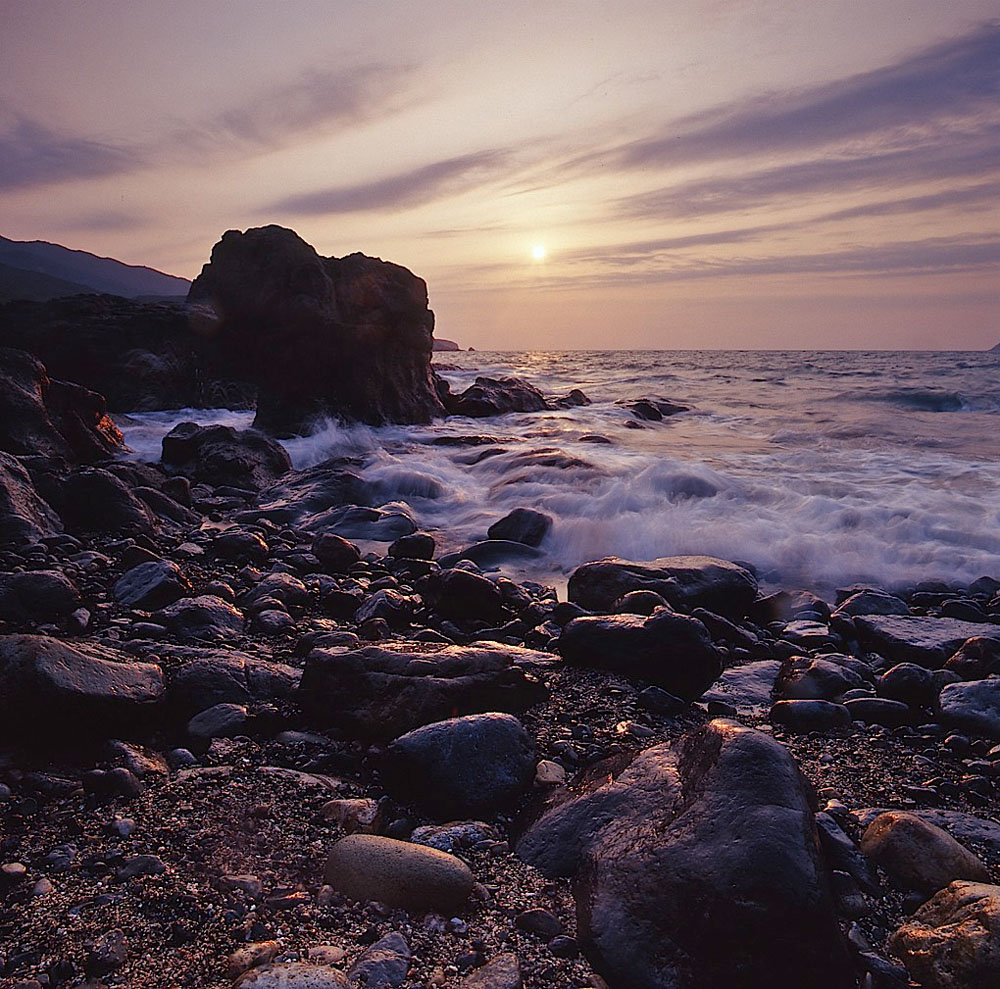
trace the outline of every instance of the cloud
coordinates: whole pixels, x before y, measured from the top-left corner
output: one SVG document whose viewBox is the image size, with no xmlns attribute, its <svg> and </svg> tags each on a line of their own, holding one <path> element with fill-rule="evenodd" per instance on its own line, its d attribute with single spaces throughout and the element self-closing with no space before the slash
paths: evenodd
<svg viewBox="0 0 1000 989">
<path fill-rule="evenodd" d="M 302 215 L 327 215 L 393 208 L 417 206 L 466 187 L 470 178 L 477 175 L 492 175 L 507 159 L 506 151 L 486 150 L 433 163 L 414 170 L 372 182 L 331 188 L 289 197 L 269 206 L 273 211 Z"/>
<path fill-rule="evenodd" d="M 860 205 L 824 214 L 818 221 L 836 221 L 856 218 L 905 214 L 947 208 L 971 208 L 983 203 L 995 204 L 1000 198 L 1000 182 L 990 182 L 968 187 L 955 189 L 951 188 L 934 193 Z"/>
<path fill-rule="evenodd" d="M 144 164 L 142 156 L 134 149 L 56 133 L 41 123 L 21 114 L 8 114 L 0 132 L 0 189 L 11 190 L 67 180 L 91 179 L 135 170 Z"/>
<path fill-rule="evenodd" d="M 372 64 L 333 72 L 309 70 L 290 82 L 254 94 L 244 102 L 198 121 L 180 126 L 164 143 L 166 149 L 175 144 L 206 153 L 218 148 L 241 147 L 267 148 L 279 146 L 290 137 L 315 130 L 346 125 L 355 125 L 393 113 L 400 109 L 413 73 L 411 66 Z"/>
<path fill-rule="evenodd" d="M 807 195 L 862 188 L 893 188 L 908 183 L 977 178 L 1000 168 L 1000 126 L 999 122 L 964 141 L 944 139 L 897 150 L 875 150 L 868 153 L 831 155 L 736 175 L 698 180 L 677 184 L 619 200 L 617 205 L 621 212 L 630 217 L 686 217 L 743 210 L 779 200 L 788 205 Z"/>
<path fill-rule="evenodd" d="M 946 121 L 962 121 L 966 126 L 979 120 L 997 120 L 1000 85 L 1000 21 L 995 21 L 887 66 L 822 85 L 746 99 L 667 124 L 660 132 L 618 148 L 614 155 L 623 168 L 667 166 L 785 151 L 799 151 L 876 136 L 880 138 L 909 130 L 924 134 L 929 126 L 946 126 Z"/>
</svg>

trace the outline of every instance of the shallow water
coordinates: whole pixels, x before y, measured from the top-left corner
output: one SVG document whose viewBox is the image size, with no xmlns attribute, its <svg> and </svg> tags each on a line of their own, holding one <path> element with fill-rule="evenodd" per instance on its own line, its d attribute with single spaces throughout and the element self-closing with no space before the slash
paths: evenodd
<svg viewBox="0 0 1000 989">
<path fill-rule="evenodd" d="M 512 573 L 558 581 L 579 564 L 610 554 L 642 561 L 665 555 L 700 553 L 750 561 L 769 583 L 823 590 L 859 580 L 893 587 L 926 579 L 968 580 L 1000 570 L 1000 356 L 988 353 L 710 352 L 441 353 L 434 360 L 457 393 L 479 374 L 524 376 L 551 397 L 580 386 L 594 402 L 587 407 L 482 420 L 451 418 L 431 426 L 345 427 L 335 423 L 284 444 L 297 468 L 334 456 L 358 456 L 383 502 L 405 502 L 420 526 L 435 533 L 443 553 L 486 537 L 486 527 L 515 507 L 537 507 L 556 520 L 540 560 L 510 568 Z M 129 445 L 140 459 L 158 460 L 161 435 L 182 419 L 248 426 L 253 413 L 183 411 L 135 415 L 122 425 Z M 614 402 L 649 395 L 689 405 L 692 410 L 637 430 L 625 425 L 634 418 Z M 440 436 L 482 433 L 503 437 L 498 452 L 474 463 L 489 447 L 434 446 Z M 609 445 L 586 442 L 593 433 L 610 439 Z"/>
</svg>

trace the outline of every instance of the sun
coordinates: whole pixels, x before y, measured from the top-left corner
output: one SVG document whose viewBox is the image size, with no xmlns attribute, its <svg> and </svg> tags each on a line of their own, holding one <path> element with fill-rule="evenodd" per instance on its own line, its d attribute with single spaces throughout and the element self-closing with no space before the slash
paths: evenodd
<svg viewBox="0 0 1000 989">
<path fill-rule="evenodd" d="M 547 256 L 547 248 L 542 244 L 535 244 L 532 249 L 532 257 L 537 263 L 545 260 Z"/>
</svg>

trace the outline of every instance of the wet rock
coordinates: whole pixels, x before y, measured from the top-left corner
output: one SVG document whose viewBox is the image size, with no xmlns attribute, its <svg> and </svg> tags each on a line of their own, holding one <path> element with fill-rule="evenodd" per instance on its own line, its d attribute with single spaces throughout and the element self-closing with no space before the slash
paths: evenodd
<svg viewBox="0 0 1000 989">
<path fill-rule="evenodd" d="M 630 411 L 638 420 L 658 422 L 665 418 L 684 411 L 689 411 L 689 407 L 681 405 L 662 399 L 644 398 L 624 400 L 617 403 Z"/>
<path fill-rule="evenodd" d="M 517 712 L 547 697 L 546 688 L 520 665 L 529 662 L 552 663 L 552 656 L 514 647 L 485 644 L 467 647 L 424 643 L 400 642 L 343 651 L 316 649 L 308 656 L 297 696 L 299 705 L 313 720 L 357 737 L 391 739 L 411 729 L 453 716 L 493 711 Z"/>
<path fill-rule="evenodd" d="M 942 723 L 975 734 L 979 734 L 994 738 L 1000 738 L 1000 678 L 990 678 L 983 680 L 949 684 L 942 689 L 938 697 L 938 713 Z"/>
<path fill-rule="evenodd" d="M 394 541 L 389 547 L 388 552 L 391 557 L 405 559 L 432 560 L 435 549 L 435 540 L 430 534 L 419 532 L 415 532 L 410 534 L 401 536 Z"/>
<path fill-rule="evenodd" d="M 32 733 L 42 732 L 48 737 L 82 737 L 103 733 L 105 737 L 118 729 L 134 728 L 154 716 L 164 694 L 163 676 L 158 666 L 132 661 L 110 649 L 92 646 L 74 648 L 49 637 L 33 635 L 0 636 L 0 695 L 3 699 L 5 730 L 13 728 Z"/>
<path fill-rule="evenodd" d="M 162 463 L 171 473 L 179 473 L 196 483 L 205 483 L 214 487 L 225 486 L 254 491 L 267 487 L 291 469 L 291 461 L 282 446 L 262 433 L 252 430 L 239 430 L 223 425 L 201 426 L 192 422 L 182 422 L 173 428 L 162 440 Z"/>
<path fill-rule="evenodd" d="M 226 641 L 235 639 L 244 629 L 243 615 L 227 601 L 212 595 L 203 595 L 193 598 L 182 599 L 152 615 L 154 620 L 164 626 L 183 641 Z"/>
<path fill-rule="evenodd" d="M 59 459 L 71 463 L 91 463 L 109 458 L 123 447 L 122 434 L 106 412 L 106 403 L 103 397 L 77 384 L 50 379 L 44 366 L 35 358 L 24 351 L 0 348 L 0 450 L 16 456 L 41 456 Z"/>
<path fill-rule="evenodd" d="M 170 561 L 159 560 L 141 564 L 129 570 L 116 581 L 113 588 L 114 597 L 124 607 L 151 610 L 160 609 L 193 592 L 191 585 L 179 567 Z"/>
<path fill-rule="evenodd" d="M 863 646 L 894 662 L 910 662 L 933 669 L 939 668 L 970 638 L 983 636 L 1000 641 L 1000 626 L 988 626 L 949 618 L 878 616 L 861 616 L 854 620 Z"/>
<path fill-rule="evenodd" d="M 324 882 L 351 899 L 361 901 L 375 900 L 391 906 L 416 911 L 433 910 L 447 914 L 462 908 L 472 890 L 474 879 L 468 867 L 454 856 L 431 848 L 380 836 L 355 834 L 341 839 L 331 848 L 324 876 Z"/>
<path fill-rule="evenodd" d="M 719 701 L 733 705 L 739 711 L 748 714 L 763 714 L 771 705 L 771 699 L 781 662 L 777 660 L 760 660 L 724 670 L 713 686 L 701 698 L 706 702 Z"/>
<path fill-rule="evenodd" d="M 313 533 L 325 530 L 331 507 L 364 504 L 371 496 L 368 486 L 353 469 L 350 461 L 330 460 L 300 471 L 292 471 L 282 477 L 280 481 L 261 491 L 259 507 L 245 512 L 237 512 L 233 517 L 235 521 L 257 525 L 264 519 L 280 526 L 294 526 Z"/>
<path fill-rule="evenodd" d="M 361 553 L 358 547 L 346 539 L 334 533 L 322 533 L 313 540 L 311 551 L 319 561 L 324 570 L 330 573 L 345 573 L 359 562 Z"/>
<path fill-rule="evenodd" d="M 663 609 L 646 618 L 630 615 L 574 618 L 563 630 L 558 645 L 561 655 L 570 663 L 610 670 L 626 676 L 650 682 L 681 698 L 692 700 L 700 696 L 716 679 L 722 671 L 722 657 L 703 625 L 695 619 Z"/>
<path fill-rule="evenodd" d="M 0 547 L 35 543 L 42 538 L 54 536 L 61 531 L 62 525 L 56 514 L 38 493 L 27 471 L 15 457 L 0 450 Z"/>
<path fill-rule="evenodd" d="M 392 542 L 401 537 L 414 533 L 417 527 L 409 512 L 401 508 L 373 508 L 354 505 L 345 505 L 333 508 L 322 514 L 302 523 L 302 528 L 312 531 L 327 529 L 345 538 Z"/>
<path fill-rule="evenodd" d="M 867 828 L 860 843 L 861 852 L 871 861 L 883 869 L 897 886 L 931 895 L 956 879 L 984 882 L 989 881 L 989 872 L 981 861 L 946 832 L 915 815 L 902 811 L 889 811 L 878 816 Z"/>
<path fill-rule="evenodd" d="M 80 607 L 81 601 L 79 590 L 71 580 L 60 572 L 44 570 L 15 573 L 0 573 L 0 618 L 16 622 L 29 621 L 44 623 L 65 619 Z"/>
<path fill-rule="evenodd" d="M 449 415 L 476 417 L 488 417 L 514 412 L 532 412 L 545 410 L 548 406 L 540 391 L 526 381 L 516 377 L 496 378 L 477 376 L 474 383 L 457 396 L 446 393 L 443 400 Z"/>
<path fill-rule="evenodd" d="M 212 305 L 218 317 L 214 334 L 231 355 L 234 369 L 254 379 L 259 387 L 255 426 L 279 437 L 308 432 L 318 419 L 329 417 L 379 424 L 387 422 L 427 422 L 443 413 L 430 366 L 434 317 L 428 306 L 426 283 L 403 267 L 359 254 L 325 259 L 291 230 L 272 225 L 242 232 L 229 230 L 213 248 L 211 260 L 192 285 L 188 299 Z"/>
<path fill-rule="evenodd" d="M 539 559 L 543 554 L 539 549 L 521 542 L 501 539 L 487 539 L 466 547 L 455 553 L 441 557 L 439 562 L 442 567 L 451 567 L 463 560 L 468 560 L 485 569 L 494 569 L 505 563 L 515 563 L 519 561 Z"/>
<path fill-rule="evenodd" d="M 410 964 L 411 954 L 409 946 L 405 938 L 399 932 L 391 932 L 381 938 L 364 951 L 347 973 L 348 982 L 352 985 L 369 989 L 386 989 L 402 986 L 406 979 Z"/>
<path fill-rule="evenodd" d="M 538 546 L 552 527 L 553 521 L 551 517 L 541 512 L 525 508 L 517 508 L 489 527 L 488 534 L 490 539 L 511 541 L 533 546 Z"/>
<path fill-rule="evenodd" d="M 864 589 L 850 596 L 839 605 L 833 613 L 832 617 L 848 617 L 880 615 L 910 616 L 909 606 L 901 599 L 878 589 Z"/>
<path fill-rule="evenodd" d="M 847 989 L 857 983 L 839 932 L 804 781 L 787 750 L 767 736 L 730 722 L 715 721 L 675 743 L 657 746 L 642 753 L 616 779 L 550 810 L 520 839 L 518 854 L 548 874 L 579 871 L 575 890 L 581 943 L 589 960 L 611 984 L 635 986 L 794 985 L 806 971 L 813 985 Z"/>
<path fill-rule="evenodd" d="M 1000 886 L 956 880 L 916 911 L 889 939 L 889 951 L 903 962 L 911 976 L 928 989 L 967 989 L 1000 984 Z"/>
<path fill-rule="evenodd" d="M 452 620 L 479 619 L 489 622 L 501 617 L 503 606 L 503 598 L 499 587 L 492 581 L 480 575 L 464 569 L 450 569 L 429 576 L 420 586 L 421 591 L 428 603 L 444 617 Z"/>
<path fill-rule="evenodd" d="M 634 563 L 612 558 L 584 565 L 573 572 L 568 585 L 568 599 L 591 611 L 609 612 L 617 600 L 630 591 L 648 589 L 662 595 L 672 607 L 685 610 L 701 607 L 728 618 L 744 616 L 757 596 L 757 581 L 749 571 L 734 563 L 710 557 L 669 557 L 655 560 L 648 564 Z"/>
<path fill-rule="evenodd" d="M 391 794 L 417 805 L 439 820 L 487 814 L 509 808 L 530 786 L 535 771 L 533 742 L 519 721 L 508 714 L 488 713 L 454 718 L 420 727 L 394 740 L 386 751 L 382 774 Z"/>
</svg>

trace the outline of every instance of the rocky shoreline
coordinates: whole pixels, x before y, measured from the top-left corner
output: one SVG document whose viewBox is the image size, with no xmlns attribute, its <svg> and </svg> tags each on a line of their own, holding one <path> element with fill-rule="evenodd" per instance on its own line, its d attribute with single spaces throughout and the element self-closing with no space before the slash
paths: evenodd
<svg viewBox="0 0 1000 989">
<path fill-rule="evenodd" d="M 552 587 L 503 576 L 496 564 L 536 556 L 552 520 L 526 506 L 495 522 L 476 543 L 445 555 L 400 504 L 384 504 L 349 458 L 294 471 L 285 450 L 265 433 L 183 422 L 165 436 L 158 465 L 115 459 L 123 439 L 90 381 L 54 381 L 35 357 L 0 349 L 0 987 L 85 986 L 321 989 L 328 986 L 472 989 L 695 989 L 778 986 L 969 989 L 1000 983 L 1000 580 L 994 574 L 959 587 L 933 581 L 908 588 L 844 587 L 829 602 L 801 589 L 764 593 L 750 564 L 706 557 L 593 561 L 574 571 L 563 601 Z M 380 356 L 326 392 L 321 362 L 301 403 L 291 410 L 292 358 L 254 374 L 275 433 L 350 393 L 349 412 L 366 421 L 451 414 L 484 417 L 587 403 L 581 392 L 549 400 L 523 380 L 482 378 L 454 397 L 429 370 L 432 319 L 420 279 L 375 258 L 326 259 L 274 227 L 221 241 L 198 291 L 219 301 L 242 296 L 241 254 L 259 241 L 283 245 L 278 272 L 256 276 L 257 306 L 226 331 L 251 337 L 247 351 L 265 359 L 268 327 L 286 321 L 326 336 L 319 351 L 327 364 L 377 338 Z M 627 403 L 636 428 L 685 410 L 662 399 Z M 446 437 L 481 459 L 501 440 L 489 434 Z M 408 353 L 401 364 L 384 342 L 398 330 Z M 409 396 L 387 398 L 401 379 L 420 380 Z"/>
</svg>

